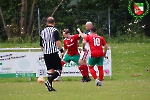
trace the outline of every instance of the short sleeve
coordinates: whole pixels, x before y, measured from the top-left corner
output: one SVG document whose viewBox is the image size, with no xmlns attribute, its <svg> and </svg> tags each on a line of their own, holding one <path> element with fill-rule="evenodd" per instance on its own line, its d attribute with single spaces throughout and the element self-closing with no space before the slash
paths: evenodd
<svg viewBox="0 0 150 100">
<path fill-rule="evenodd" d="M 59 40 L 60 40 L 59 32 L 57 31 L 58 30 L 54 31 L 53 37 L 54 35 L 55 42 Z"/>
</svg>

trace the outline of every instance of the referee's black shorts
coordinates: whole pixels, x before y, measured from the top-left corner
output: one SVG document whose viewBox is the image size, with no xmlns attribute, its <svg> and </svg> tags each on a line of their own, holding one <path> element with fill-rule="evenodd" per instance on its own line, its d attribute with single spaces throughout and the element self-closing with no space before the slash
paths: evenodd
<svg viewBox="0 0 150 100">
<path fill-rule="evenodd" d="M 56 53 L 48 54 L 44 54 L 44 58 L 47 69 L 48 70 L 52 69 L 57 70 L 62 70 L 61 61 L 61 60 L 59 56 L 57 51 Z"/>
</svg>

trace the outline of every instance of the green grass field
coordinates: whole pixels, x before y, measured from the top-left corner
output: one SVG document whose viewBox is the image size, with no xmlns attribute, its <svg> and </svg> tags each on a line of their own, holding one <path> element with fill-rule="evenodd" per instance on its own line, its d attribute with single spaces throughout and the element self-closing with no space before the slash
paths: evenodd
<svg viewBox="0 0 150 100">
<path fill-rule="evenodd" d="M 0 100 L 54 100 L 150 100 L 150 47 L 150 43 L 121 43 L 117 44 L 110 44 L 111 49 L 112 53 L 111 55 L 112 57 L 112 78 L 106 77 L 104 77 L 104 81 L 103 86 L 99 87 L 95 86 L 93 78 L 91 82 L 85 83 L 81 83 L 80 81 L 81 77 L 62 77 L 62 81 L 60 82 L 54 82 L 54 88 L 58 91 L 54 92 L 47 92 L 45 87 L 44 84 L 37 83 L 35 78 L 34 77 L 32 81 L 28 81 L 28 78 L 1 78 L 0 81 Z"/>
</svg>

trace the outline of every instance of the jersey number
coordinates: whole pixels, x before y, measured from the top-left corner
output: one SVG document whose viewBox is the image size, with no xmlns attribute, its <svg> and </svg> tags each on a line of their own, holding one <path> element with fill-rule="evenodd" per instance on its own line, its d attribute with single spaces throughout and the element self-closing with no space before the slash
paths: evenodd
<svg viewBox="0 0 150 100">
<path fill-rule="evenodd" d="M 100 46 L 100 39 L 98 38 L 93 38 L 94 42 L 94 46 Z"/>
</svg>

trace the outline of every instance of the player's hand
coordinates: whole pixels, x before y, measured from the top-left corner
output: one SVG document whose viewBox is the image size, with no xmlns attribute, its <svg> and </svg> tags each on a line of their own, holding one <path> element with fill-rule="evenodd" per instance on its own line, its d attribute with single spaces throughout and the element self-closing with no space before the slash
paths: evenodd
<svg viewBox="0 0 150 100">
<path fill-rule="evenodd" d="M 80 28 L 77 28 L 77 30 L 80 34 L 81 32 Z"/>
<path fill-rule="evenodd" d="M 43 52 L 43 47 L 41 45 L 41 49 Z"/>
<path fill-rule="evenodd" d="M 64 56 L 64 52 L 62 52 L 61 55 L 61 60 Z"/>
</svg>

